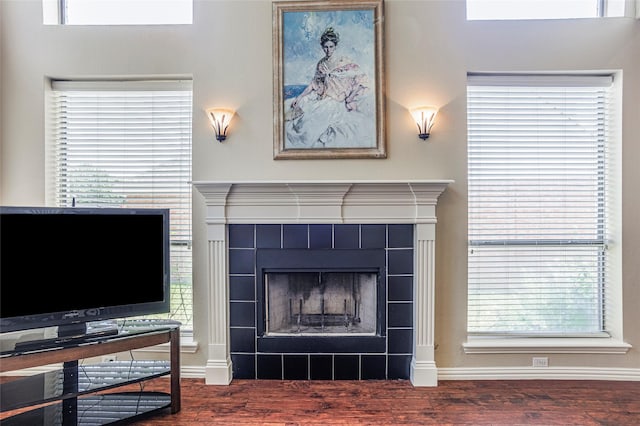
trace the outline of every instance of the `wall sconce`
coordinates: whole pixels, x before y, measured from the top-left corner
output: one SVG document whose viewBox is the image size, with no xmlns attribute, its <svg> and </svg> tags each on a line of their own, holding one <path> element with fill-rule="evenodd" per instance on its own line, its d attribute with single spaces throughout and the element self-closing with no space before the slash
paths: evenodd
<svg viewBox="0 0 640 426">
<path fill-rule="evenodd" d="M 227 130 L 231 120 L 235 113 L 235 111 L 230 109 L 222 108 L 211 108 L 206 110 L 208 116 L 211 122 L 213 128 L 215 132 L 216 140 L 222 142 L 226 139 L 227 135 Z"/>
<path fill-rule="evenodd" d="M 423 106 L 422 107 L 418 107 L 411 110 L 411 113 L 417 125 L 418 129 L 418 135 L 420 139 L 425 140 L 429 138 L 430 132 L 435 120 L 438 110 L 435 106 Z"/>
</svg>

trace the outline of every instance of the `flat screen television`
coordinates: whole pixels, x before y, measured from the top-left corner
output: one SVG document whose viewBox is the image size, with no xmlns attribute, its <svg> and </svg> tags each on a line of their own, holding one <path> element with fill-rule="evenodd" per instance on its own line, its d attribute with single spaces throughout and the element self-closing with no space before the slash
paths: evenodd
<svg viewBox="0 0 640 426">
<path fill-rule="evenodd" d="M 73 336 L 85 330 L 88 322 L 170 312 L 169 210 L 163 209 L 8 207 L 0 207 L 0 333 L 57 326 L 59 336 Z"/>
</svg>

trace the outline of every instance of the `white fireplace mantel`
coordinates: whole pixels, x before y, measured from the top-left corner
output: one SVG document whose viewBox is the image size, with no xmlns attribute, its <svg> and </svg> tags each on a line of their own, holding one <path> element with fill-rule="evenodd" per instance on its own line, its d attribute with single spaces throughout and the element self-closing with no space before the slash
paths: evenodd
<svg viewBox="0 0 640 426">
<path fill-rule="evenodd" d="M 228 247 L 226 225 L 233 223 L 259 224 L 320 223 L 388 224 L 411 223 L 416 225 L 415 240 L 414 348 L 411 369 L 411 381 L 416 386 L 437 386 L 437 370 L 434 359 L 434 275 L 436 207 L 439 196 L 453 180 L 392 180 L 388 181 L 257 181 L 249 182 L 205 181 L 193 182 L 194 187 L 203 195 L 206 206 L 206 215 L 208 250 L 208 271 L 209 339 L 206 384 L 229 384 L 232 379 L 229 338 L 227 251 Z"/>
</svg>

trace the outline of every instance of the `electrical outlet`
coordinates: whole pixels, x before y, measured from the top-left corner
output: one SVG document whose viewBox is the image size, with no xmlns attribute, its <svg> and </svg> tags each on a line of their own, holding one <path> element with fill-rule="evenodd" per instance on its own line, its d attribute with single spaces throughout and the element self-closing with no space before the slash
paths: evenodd
<svg viewBox="0 0 640 426">
<path fill-rule="evenodd" d="M 533 357 L 532 362 L 532 366 L 535 367 L 548 367 L 548 358 L 546 357 Z"/>
<path fill-rule="evenodd" d="M 104 362 L 112 362 L 117 360 L 117 357 L 114 353 L 113 355 L 106 355 L 102 356 L 101 361 Z"/>
</svg>

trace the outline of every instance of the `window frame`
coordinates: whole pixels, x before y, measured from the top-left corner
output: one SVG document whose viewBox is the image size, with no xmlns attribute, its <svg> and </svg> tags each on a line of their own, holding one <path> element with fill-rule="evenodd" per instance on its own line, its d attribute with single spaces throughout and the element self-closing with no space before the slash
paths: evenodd
<svg viewBox="0 0 640 426">
<path fill-rule="evenodd" d="M 617 311 L 605 327 L 606 333 L 583 335 L 559 335 L 555 336 L 533 335 L 509 335 L 490 333 L 468 333 L 468 340 L 463 345 L 465 353 L 515 353 L 543 351 L 552 351 L 566 353 L 626 353 L 631 346 L 621 340 L 622 334 L 621 311 Z M 614 290 L 604 306 L 604 309 L 609 309 L 611 305 L 621 306 L 621 282 L 620 278 L 621 258 L 619 251 L 620 244 L 616 244 L 610 255 L 609 267 L 612 272 L 609 285 Z M 619 111 L 621 103 L 621 73 L 612 73 L 615 77 L 614 81 L 611 125 L 610 136 L 613 140 L 608 143 L 619 145 Z M 609 187 L 610 195 L 614 205 L 610 213 L 613 216 L 610 221 L 617 222 L 619 217 L 619 187 Z M 607 244 L 620 242 L 620 236 L 619 229 L 612 227 Z M 527 75 L 503 75 L 506 86 L 526 76 Z M 619 167 L 611 167 L 609 173 L 615 181 L 619 181 L 620 172 Z M 611 160 L 611 164 L 620 164 L 618 159 L 619 153 L 616 149 L 614 155 L 617 157 Z M 574 78 L 581 78 L 579 74 Z M 493 74 L 484 74 L 490 76 Z"/>
<path fill-rule="evenodd" d="M 193 0 L 180 0 L 186 3 L 189 2 L 190 6 L 190 10 L 186 11 L 189 15 L 189 19 L 176 20 L 182 15 L 179 13 L 170 13 L 166 16 L 171 16 L 173 20 L 160 20 L 158 15 L 148 14 L 147 19 L 154 17 L 155 21 L 149 20 L 144 21 L 140 20 L 129 22 L 125 20 L 121 20 L 113 22 L 102 22 L 90 20 L 78 22 L 70 22 L 68 12 L 69 2 L 74 0 L 41 0 L 43 9 L 43 23 L 46 25 L 55 25 L 76 26 L 80 25 L 97 26 L 130 25 L 189 25 L 193 24 Z M 142 5 L 146 3 L 151 6 L 154 2 L 166 0 L 149 0 L 144 3 L 137 0 Z M 158 9 L 148 7 L 145 11 Z M 119 7 L 118 12 L 123 12 Z M 103 14 L 102 19 L 107 15 Z M 114 7 L 118 7 L 117 2 Z M 133 0 L 125 0 L 129 2 Z"/>
<path fill-rule="evenodd" d="M 509 1 L 501 0 L 465 0 L 466 21 L 499 21 L 522 20 L 555 20 L 578 19 L 594 19 L 626 16 L 626 2 L 623 0 L 582 0 L 586 4 L 582 7 L 594 7 L 594 13 L 578 13 L 578 5 L 575 5 L 572 12 L 568 10 L 563 13 L 556 11 L 554 16 L 552 11 L 547 15 L 526 14 L 518 15 L 532 9 L 545 12 L 554 6 L 558 5 L 557 1 L 551 0 L 536 0 L 536 4 L 531 0 L 529 0 L 529 5 L 518 2 L 518 6 L 512 9 L 507 8 L 505 13 L 505 5 L 510 4 Z M 481 15 L 479 10 L 489 8 L 498 12 L 491 15 Z M 548 4 L 540 4 L 540 1 L 546 1 Z M 470 6 L 470 2 L 475 4 Z M 586 3 L 590 2 L 590 6 Z M 495 3 L 492 7 L 491 3 Z"/>
<path fill-rule="evenodd" d="M 67 207 L 75 204 L 75 197 L 69 202 L 69 198 L 59 199 L 57 192 L 58 180 L 60 179 L 58 161 L 56 157 L 58 153 L 59 139 L 63 145 L 67 137 L 67 132 L 63 132 L 64 137 L 58 138 L 58 119 L 63 119 L 58 110 L 60 102 L 56 99 L 58 92 L 88 92 L 92 94 L 112 92 L 123 93 L 129 91 L 133 93 L 155 93 L 167 91 L 175 93 L 189 91 L 188 105 L 182 105 L 177 107 L 187 112 L 188 116 L 179 120 L 184 123 L 188 123 L 190 133 L 180 132 L 180 141 L 188 140 L 188 151 L 184 151 L 184 142 L 181 142 L 180 161 L 180 170 L 184 170 L 184 165 L 188 167 L 188 176 L 182 184 L 184 188 L 179 190 L 182 194 L 187 194 L 188 200 L 184 200 L 179 203 L 182 217 L 188 221 L 188 228 L 184 228 L 184 221 L 172 222 L 172 235 L 178 234 L 179 240 L 172 236 L 171 243 L 172 252 L 178 246 L 182 246 L 186 244 L 191 248 L 193 240 L 193 227 L 191 223 L 192 212 L 191 189 L 192 160 L 191 156 L 192 146 L 192 128 L 193 94 L 192 83 L 190 79 L 172 80 L 122 80 L 118 81 L 112 80 L 61 80 L 49 79 L 46 90 L 47 132 L 45 153 L 47 157 L 45 171 L 46 205 L 58 205 Z M 180 255 L 178 260 L 181 264 L 178 275 L 182 277 L 187 277 L 190 284 L 189 297 L 191 298 L 189 310 L 184 317 L 189 321 L 181 326 L 181 333 L 186 339 L 187 344 L 192 340 L 193 314 L 193 281 L 192 260 L 187 260 L 189 264 L 184 264 Z M 146 197 L 140 197 L 140 194 L 147 194 L 148 184 L 144 183 L 141 187 L 133 179 L 134 186 L 130 187 L 131 183 L 119 183 L 124 188 L 118 194 L 130 194 L 135 197 L 129 201 L 135 204 L 141 202 L 142 207 L 150 203 Z M 178 182 L 175 177 L 171 177 L 161 170 L 161 174 L 156 176 L 156 172 L 153 172 L 155 183 L 158 179 L 162 179 L 160 186 L 164 188 L 168 182 Z M 157 121 L 158 129 L 151 131 L 160 139 L 166 138 L 165 120 L 161 115 L 161 121 Z M 130 123 L 137 122 L 139 116 L 145 124 L 150 122 L 149 116 L 140 116 L 142 110 L 136 109 L 137 114 L 130 114 L 132 118 L 124 123 Z M 154 100 L 150 105 L 154 105 L 154 113 L 165 114 L 166 109 L 161 105 L 156 105 Z M 118 165 L 116 170 L 128 171 L 135 170 L 136 176 L 140 173 L 137 169 L 130 169 L 128 165 Z M 135 126 L 132 130 L 132 136 L 137 139 L 150 137 L 137 135 L 141 132 Z M 190 239 L 186 243 L 183 241 L 185 229 L 188 233 L 187 238 Z M 111 132 L 113 128 L 111 124 L 107 124 L 106 132 Z M 82 117 L 82 126 L 86 126 L 86 117 Z M 137 99 L 133 104 L 135 109 L 140 103 Z M 84 127 L 80 131 L 85 135 L 88 129 Z M 153 207 L 163 207 L 168 204 L 157 204 Z M 159 149 L 163 149 L 164 142 L 160 141 Z M 82 141 L 88 140 L 86 136 L 80 136 Z M 120 175 L 116 175 L 113 179 L 123 179 Z M 81 151 L 85 153 L 86 141 L 83 146 Z M 166 189 L 173 195 L 175 189 Z M 108 147 L 113 147 L 113 142 L 108 142 Z M 113 136 L 108 136 L 104 138 L 113 140 Z M 176 171 L 171 171 L 171 176 L 175 176 Z M 66 129 L 67 122 L 61 126 Z M 101 144 L 93 142 L 96 147 Z M 171 181 L 165 181 L 168 176 Z M 172 215 L 177 212 L 172 209 Z M 192 259 L 192 254 L 187 255 Z M 157 124 L 151 124 L 153 128 Z M 143 129 L 146 135 L 147 129 Z M 182 269 L 187 266 L 188 270 Z M 127 156 L 128 159 L 135 158 Z M 99 205 L 101 201 L 96 201 Z M 113 105 L 108 103 L 109 107 Z M 61 155 L 66 158 L 65 154 Z"/>
</svg>

